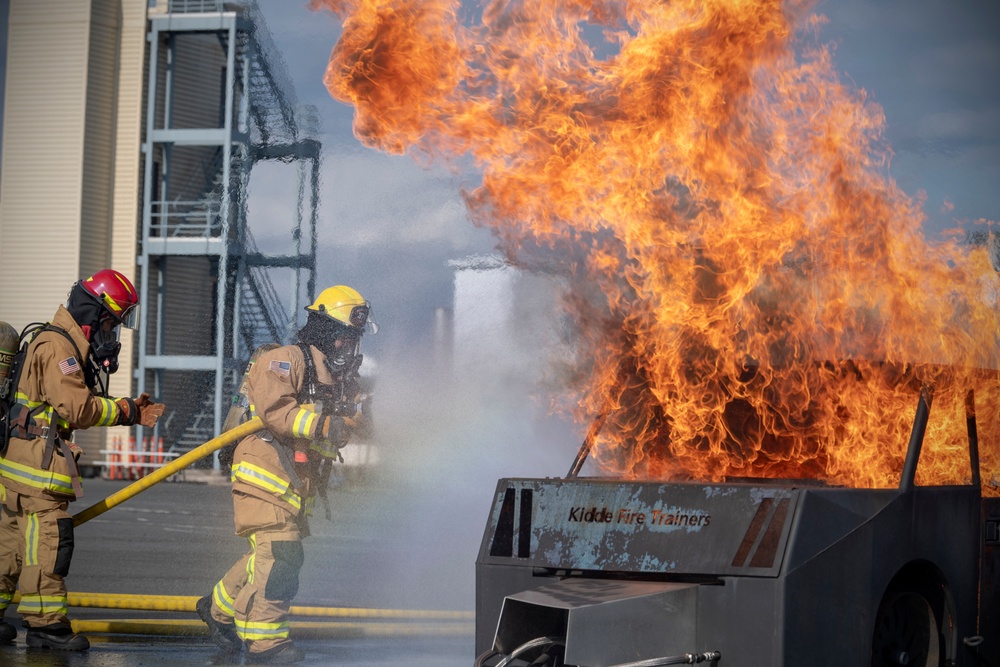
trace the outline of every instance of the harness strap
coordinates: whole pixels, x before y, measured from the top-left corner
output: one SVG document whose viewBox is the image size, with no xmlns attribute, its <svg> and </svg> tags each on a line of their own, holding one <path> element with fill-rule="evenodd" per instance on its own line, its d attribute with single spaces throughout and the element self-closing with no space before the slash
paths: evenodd
<svg viewBox="0 0 1000 667">
<path fill-rule="evenodd" d="M 309 345 L 299 342 L 298 346 L 303 353 L 306 370 L 304 385 L 304 396 L 300 392 L 299 401 L 304 402 L 311 403 L 315 402 L 317 391 L 318 375 Z"/>
<path fill-rule="evenodd" d="M 50 422 L 47 428 L 42 429 L 45 433 L 46 443 L 41 464 L 42 470 L 48 470 L 51 464 L 52 458 L 55 448 L 55 444 L 58 432 L 57 425 Z M 53 422 L 55 419 L 55 413 L 53 410 Z"/>
<path fill-rule="evenodd" d="M 59 438 L 60 449 L 67 462 L 74 491 L 75 497 L 78 499 L 84 496 L 78 464 L 69 444 L 66 440 Z"/>
</svg>

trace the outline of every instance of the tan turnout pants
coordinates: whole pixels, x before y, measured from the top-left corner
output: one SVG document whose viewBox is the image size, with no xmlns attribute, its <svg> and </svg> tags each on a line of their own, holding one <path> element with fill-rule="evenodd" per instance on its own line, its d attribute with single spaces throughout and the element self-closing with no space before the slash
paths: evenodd
<svg viewBox="0 0 1000 667">
<path fill-rule="evenodd" d="M 218 583 L 213 590 L 212 616 L 217 622 L 235 624 L 236 632 L 246 644 L 249 653 L 257 653 L 274 648 L 289 641 L 288 610 L 298 588 L 298 575 L 303 562 L 300 532 L 295 517 L 287 510 L 253 497 L 241 496 L 235 501 L 237 527 L 246 527 L 254 517 L 264 517 L 264 526 L 248 535 L 249 548 Z"/>
<path fill-rule="evenodd" d="M 22 495 L 7 490 L 0 518 L 0 612 L 12 603 L 15 588 L 20 587 L 21 598 L 17 611 L 31 628 L 40 628 L 53 625 L 69 626 L 67 592 L 64 579 L 69 570 L 74 545 L 73 518 L 67 511 L 68 501 L 59 501 Z"/>
</svg>

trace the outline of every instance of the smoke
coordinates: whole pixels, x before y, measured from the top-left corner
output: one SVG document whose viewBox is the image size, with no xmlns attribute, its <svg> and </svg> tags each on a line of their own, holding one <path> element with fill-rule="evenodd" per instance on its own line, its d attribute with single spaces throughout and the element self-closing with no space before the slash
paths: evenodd
<svg viewBox="0 0 1000 667">
<path fill-rule="evenodd" d="M 554 296 L 546 280 L 502 268 L 488 271 L 457 271 L 453 327 L 443 326 L 433 340 L 414 340 L 399 346 L 379 362 L 375 375 L 374 418 L 377 432 L 373 448 L 378 459 L 355 489 L 346 484 L 335 494 L 367 503 L 366 508 L 351 507 L 351 514 L 367 517 L 356 533 L 336 528 L 338 539 L 355 539 L 378 545 L 369 557 L 379 559 L 378 575 L 366 582 L 366 596 L 390 606 L 431 609 L 472 610 L 474 603 L 474 567 L 498 478 L 509 476 L 552 476 L 566 474 L 580 440 L 570 425 L 546 416 L 546 407 L 535 395 L 557 348 L 558 322 L 534 307 Z M 527 299 L 535 316 L 530 322 L 521 320 Z"/>
</svg>

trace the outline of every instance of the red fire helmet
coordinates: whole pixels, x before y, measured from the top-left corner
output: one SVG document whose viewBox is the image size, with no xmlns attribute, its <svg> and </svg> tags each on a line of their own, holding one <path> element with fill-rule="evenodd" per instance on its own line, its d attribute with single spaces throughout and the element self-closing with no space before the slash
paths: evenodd
<svg viewBox="0 0 1000 667">
<path fill-rule="evenodd" d="M 89 293 L 100 301 L 111 315 L 124 326 L 130 329 L 138 329 L 139 298 L 136 290 L 128 278 L 121 273 L 112 269 L 104 269 L 79 283 Z"/>
</svg>

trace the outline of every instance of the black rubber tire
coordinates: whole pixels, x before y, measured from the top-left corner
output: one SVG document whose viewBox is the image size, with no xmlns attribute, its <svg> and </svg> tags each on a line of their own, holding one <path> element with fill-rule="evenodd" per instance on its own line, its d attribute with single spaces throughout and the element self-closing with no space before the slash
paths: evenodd
<svg viewBox="0 0 1000 667">
<path fill-rule="evenodd" d="M 875 621 L 872 648 L 872 667 L 942 667 L 941 636 L 941 620 L 928 599 L 920 592 L 909 590 L 890 590 L 883 598 Z"/>
</svg>

